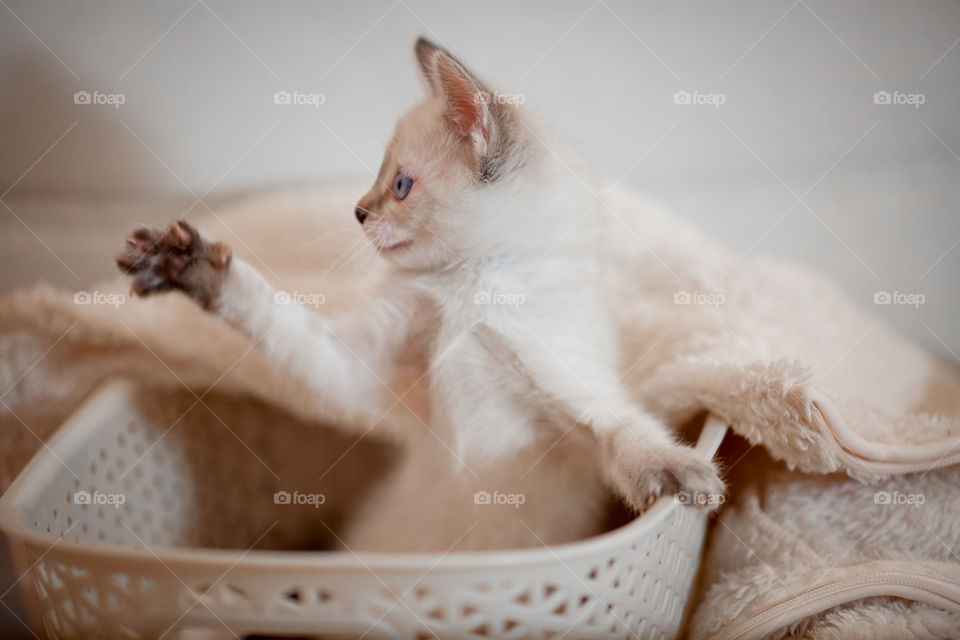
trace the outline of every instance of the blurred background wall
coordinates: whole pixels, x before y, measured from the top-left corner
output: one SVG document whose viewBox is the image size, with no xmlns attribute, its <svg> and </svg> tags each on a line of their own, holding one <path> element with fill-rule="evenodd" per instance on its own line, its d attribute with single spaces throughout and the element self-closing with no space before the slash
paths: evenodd
<svg viewBox="0 0 960 640">
<path fill-rule="evenodd" d="M 506 0 L 460 3 L 419 0 L 248 2 L 213 0 L 47 0 L 1 0 L 0 22 L 0 294 L 42 280 L 78 290 L 113 274 L 112 254 L 132 224 L 169 221 L 200 198 L 213 208 L 232 194 L 288 184 L 347 178 L 371 179 L 397 116 L 422 95 L 410 49 L 417 35 L 426 35 L 449 47 L 501 91 L 516 94 L 579 147 L 599 175 L 646 191 L 745 255 L 769 254 L 797 260 L 837 279 L 853 297 L 918 341 L 954 360 L 960 350 L 960 4 L 949 0 L 920 2 L 795 0 L 714 3 L 593 0 L 528 3 Z M 923 304 L 873 304 L 881 292 L 911 294 Z M 276 104 L 276 92 L 300 93 L 309 104 Z M 10 632 L 20 625 L 2 610 Z"/>
<path fill-rule="evenodd" d="M 797 1 L 643 3 L 615 0 L 528 3 L 506 0 L 460 3 L 402 0 L 261 3 L 212 0 L 43 2 L 4 0 L 0 9 L 0 255 L 0 293 L 42 279 L 77 289 L 112 273 L 109 255 L 131 222 L 167 220 L 201 196 L 211 206 L 228 194 L 287 184 L 349 177 L 370 178 L 398 115 L 422 95 L 410 47 L 421 33 L 445 44 L 504 92 L 517 93 L 553 127 L 577 143 L 598 174 L 647 191 L 744 254 L 772 254 L 798 260 L 837 278 L 855 299 L 872 306 L 876 292 L 922 294 L 923 305 L 878 305 L 875 312 L 948 358 L 960 352 L 960 248 L 960 6 L 957 2 Z M 274 93 L 283 91 L 320 96 L 317 105 L 274 104 Z"/>
</svg>

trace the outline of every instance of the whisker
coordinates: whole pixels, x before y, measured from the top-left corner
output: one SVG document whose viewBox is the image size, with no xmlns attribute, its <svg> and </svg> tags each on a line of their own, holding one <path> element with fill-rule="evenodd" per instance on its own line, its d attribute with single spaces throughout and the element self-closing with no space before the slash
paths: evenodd
<svg viewBox="0 0 960 640">
<path fill-rule="evenodd" d="M 375 265 L 381 259 L 376 253 L 372 253 L 370 259 L 371 267 L 367 269 L 366 275 L 364 276 L 362 281 L 358 287 L 362 290 L 368 287 L 371 276 L 378 271 Z"/>
<path fill-rule="evenodd" d="M 353 251 L 351 256 L 344 263 L 339 266 L 339 270 L 342 271 L 359 256 L 361 259 L 360 264 L 364 263 L 363 262 L 363 258 L 368 247 L 364 244 L 357 248 L 357 250 Z"/>
<path fill-rule="evenodd" d="M 350 256 L 357 246 L 364 242 L 364 238 L 355 238 L 334 261 L 319 277 L 321 278 L 329 273 L 338 267 L 339 263 Z"/>
<path fill-rule="evenodd" d="M 358 255 L 362 255 L 363 251 L 367 249 L 367 243 L 362 241 L 351 245 L 351 249 L 343 257 L 342 263 L 340 260 L 335 266 L 338 273 L 354 260 Z"/>
<path fill-rule="evenodd" d="M 370 268 L 377 256 L 373 253 L 361 254 L 361 258 L 356 265 L 346 277 L 353 278 L 358 272 L 362 273 L 365 268 L 366 270 L 366 275 L 364 278 L 365 281 L 372 269 Z"/>
<path fill-rule="evenodd" d="M 327 238 L 336 234 L 355 229 L 357 227 L 351 226 L 347 226 L 349 227 L 342 228 L 323 235 L 310 241 L 300 244 L 299 247 L 301 248 L 315 244 Z"/>
</svg>

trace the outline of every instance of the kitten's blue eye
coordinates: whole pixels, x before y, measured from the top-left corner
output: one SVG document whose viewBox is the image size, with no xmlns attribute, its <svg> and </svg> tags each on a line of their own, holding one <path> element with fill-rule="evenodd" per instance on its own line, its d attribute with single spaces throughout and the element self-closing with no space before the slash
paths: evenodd
<svg viewBox="0 0 960 640">
<path fill-rule="evenodd" d="M 413 185 L 413 179 L 402 171 L 399 171 L 394 180 L 392 188 L 394 194 L 399 200 L 403 200 L 407 196 Z"/>
</svg>

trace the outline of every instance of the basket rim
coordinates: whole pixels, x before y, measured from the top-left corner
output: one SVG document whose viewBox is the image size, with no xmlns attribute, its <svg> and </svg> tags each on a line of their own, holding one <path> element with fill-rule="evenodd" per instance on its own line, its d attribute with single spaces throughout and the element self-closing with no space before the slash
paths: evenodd
<svg viewBox="0 0 960 640">
<path fill-rule="evenodd" d="M 51 466 L 60 467 L 58 451 L 71 450 L 85 442 L 82 428 L 84 416 L 96 414 L 101 405 L 113 403 L 118 394 L 130 398 L 136 388 L 132 380 L 118 378 L 105 381 L 74 411 L 35 454 L 0 498 L 0 528 L 9 538 L 10 544 L 25 544 L 44 549 L 43 556 L 56 548 L 58 553 L 73 557 L 96 558 L 102 562 L 130 564 L 146 562 L 151 563 L 229 566 L 230 570 L 268 566 L 296 572 L 313 572 L 320 568 L 350 570 L 358 568 L 401 571 L 417 570 L 436 571 L 527 566 L 594 555 L 599 551 L 629 542 L 663 522 L 676 509 L 693 507 L 679 504 L 672 494 L 661 496 L 650 509 L 622 526 L 585 539 L 543 547 L 479 551 L 420 552 L 255 550 L 147 545 L 137 548 L 110 542 L 76 541 L 38 531 L 24 524 L 18 516 L 29 492 L 38 491 L 30 484 L 41 479 Z M 708 413 L 694 449 L 712 458 L 716 453 L 728 429 L 727 423 L 714 414 Z"/>
</svg>

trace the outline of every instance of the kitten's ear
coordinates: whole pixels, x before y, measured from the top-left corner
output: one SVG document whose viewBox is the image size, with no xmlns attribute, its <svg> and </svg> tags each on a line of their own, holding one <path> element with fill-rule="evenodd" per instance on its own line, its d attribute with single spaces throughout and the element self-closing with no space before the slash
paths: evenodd
<svg viewBox="0 0 960 640">
<path fill-rule="evenodd" d="M 441 90 L 436 78 L 434 71 L 434 56 L 444 50 L 424 37 L 419 37 L 415 44 L 415 54 L 421 70 L 423 77 L 427 84 L 431 93 L 435 95 L 439 94 Z"/>
<path fill-rule="evenodd" d="M 444 49 L 421 37 L 417 42 L 415 48 L 417 58 L 424 76 L 433 94 L 444 99 L 446 103 L 445 117 L 452 131 L 458 136 L 471 139 L 481 155 L 486 152 L 493 136 L 492 126 L 493 121 L 486 97 L 488 93 L 482 88 L 482 84 L 460 62 Z"/>
</svg>

